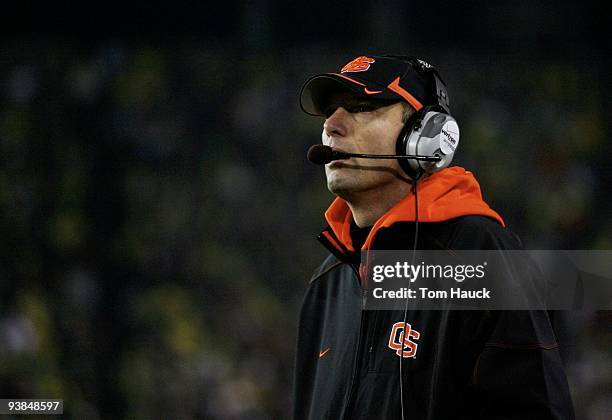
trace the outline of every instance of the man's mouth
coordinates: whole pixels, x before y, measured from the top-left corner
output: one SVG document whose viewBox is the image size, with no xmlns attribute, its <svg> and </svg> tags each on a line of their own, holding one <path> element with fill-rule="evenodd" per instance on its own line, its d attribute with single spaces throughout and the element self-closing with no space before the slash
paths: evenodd
<svg viewBox="0 0 612 420">
<path fill-rule="evenodd" d="M 338 168 L 346 166 L 342 163 L 346 161 L 344 160 L 335 160 L 326 165 L 329 168 Z"/>
<path fill-rule="evenodd" d="M 337 152 L 346 153 L 351 153 L 347 151 L 339 148 L 333 147 L 332 146 L 332 150 Z"/>
</svg>

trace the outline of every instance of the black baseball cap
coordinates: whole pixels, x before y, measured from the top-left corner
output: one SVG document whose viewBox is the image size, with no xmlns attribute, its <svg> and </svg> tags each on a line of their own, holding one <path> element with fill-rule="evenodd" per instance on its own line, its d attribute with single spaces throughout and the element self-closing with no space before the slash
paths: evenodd
<svg viewBox="0 0 612 420">
<path fill-rule="evenodd" d="M 360 96 L 372 99 L 404 101 L 411 105 L 417 111 L 432 102 L 432 97 L 425 72 L 433 67 L 424 61 L 412 57 L 398 56 L 374 55 L 362 55 L 350 61 L 341 68 L 339 72 L 325 73 L 314 75 L 304 83 L 300 95 L 300 105 L 303 111 L 313 116 L 322 116 L 331 95 L 339 91 L 348 90 Z"/>
</svg>

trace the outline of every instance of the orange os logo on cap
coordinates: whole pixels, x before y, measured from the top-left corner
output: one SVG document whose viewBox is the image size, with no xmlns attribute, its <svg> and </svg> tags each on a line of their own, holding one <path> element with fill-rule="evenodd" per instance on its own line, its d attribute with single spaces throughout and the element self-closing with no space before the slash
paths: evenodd
<svg viewBox="0 0 612 420">
<path fill-rule="evenodd" d="M 362 72 L 368 70 L 371 64 L 375 62 L 375 59 L 365 56 L 361 56 L 356 58 L 348 63 L 341 69 L 341 73 L 350 72 Z"/>
</svg>

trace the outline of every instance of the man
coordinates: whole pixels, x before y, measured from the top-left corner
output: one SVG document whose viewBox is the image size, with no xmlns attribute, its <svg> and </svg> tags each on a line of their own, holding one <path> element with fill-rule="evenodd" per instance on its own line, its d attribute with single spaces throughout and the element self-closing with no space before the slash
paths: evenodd
<svg viewBox="0 0 612 420">
<path fill-rule="evenodd" d="M 304 112 L 325 117 L 321 142 L 335 151 L 317 149 L 309 158 L 325 165 L 328 189 L 337 196 L 325 214 L 328 225 L 318 238 L 331 254 L 315 272 L 309 284 L 300 315 L 295 368 L 294 415 L 296 419 L 454 419 L 462 418 L 567 419 L 575 417 L 554 334 L 545 311 L 485 311 L 365 310 L 368 291 L 361 251 L 390 250 L 481 250 L 522 249 L 519 241 L 504 225 L 503 219 L 482 200 L 479 185 L 471 173 L 459 167 L 448 167 L 458 142 L 458 126 L 450 114 L 447 91 L 437 71 L 424 61 L 405 57 L 366 55 L 351 60 L 338 72 L 320 74 L 308 79 L 302 90 L 300 102 Z M 381 155 L 427 154 L 431 160 L 352 158 L 336 159 L 342 153 Z"/>
</svg>

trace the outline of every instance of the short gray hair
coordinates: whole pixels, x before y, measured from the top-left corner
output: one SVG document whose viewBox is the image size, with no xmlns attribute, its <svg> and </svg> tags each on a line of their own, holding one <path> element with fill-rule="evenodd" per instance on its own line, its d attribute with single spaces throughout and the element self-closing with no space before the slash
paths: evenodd
<svg viewBox="0 0 612 420">
<path fill-rule="evenodd" d="M 401 103 L 403 107 L 402 122 L 406 123 L 410 117 L 411 116 L 413 115 L 415 111 L 414 108 L 407 103 L 402 101 Z"/>
</svg>

